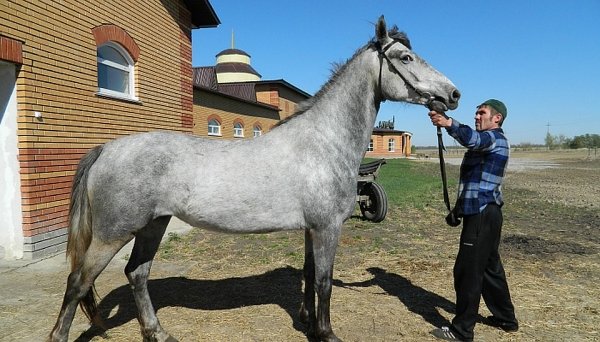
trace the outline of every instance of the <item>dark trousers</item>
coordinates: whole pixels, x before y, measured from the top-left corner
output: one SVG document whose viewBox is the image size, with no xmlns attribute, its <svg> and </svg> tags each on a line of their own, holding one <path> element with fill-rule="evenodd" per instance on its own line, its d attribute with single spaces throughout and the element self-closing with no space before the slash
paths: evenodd
<svg viewBox="0 0 600 342">
<path fill-rule="evenodd" d="M 504 322 L 517 324 L 505 274 L 498 250 L 500 241 L 503 219 L 500 206 L 493 204 L 488 204 L 481 214 L 465 216 L 460 241 L 460 246 L 454 268 L 454 285 L 456 293 L 456 315 L 452 322 L 452 329 L 469 341 L 474 337 L 473 330 L 478 317 L 478 312 L 481 296 L 494 317 Z"/>
</svg>

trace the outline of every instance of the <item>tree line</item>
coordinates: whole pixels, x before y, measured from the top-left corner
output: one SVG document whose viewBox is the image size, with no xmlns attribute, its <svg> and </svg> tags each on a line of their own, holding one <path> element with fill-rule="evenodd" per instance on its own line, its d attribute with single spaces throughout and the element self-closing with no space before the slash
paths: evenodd
<svg viewBox="0 0 600 342">
<path fill-rule="evenodd" d="M 576 149 L 583 148 L 594 149 L 600 147 L 600 134 L 588 134 L 576 136 L 572 138 L 565 137 L 564 135 L 554 135 L 547 133 L 545 140 L 545 144 L 548 148 L 552 149 L 561 148 Z"/>
</svg>

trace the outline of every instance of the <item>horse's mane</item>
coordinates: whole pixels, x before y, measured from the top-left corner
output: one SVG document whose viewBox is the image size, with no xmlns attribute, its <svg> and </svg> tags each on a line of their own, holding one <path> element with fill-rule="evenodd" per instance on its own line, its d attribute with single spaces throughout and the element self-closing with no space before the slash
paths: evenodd
<svg viewBox="0 0 600 342">
<path fill-rule="evenodd" d="M 376 41 L 374 37 L 364 46 L 358 49 L 351 58 L 347 59 L 345 63 L 340 63 L 336 62 L 332 63 L 331 76 L 330 78 L 313 97 L 299 103 L 296 112 L 280 121 L 273 126 L 273 128 L 283 125 L 296 117 L 304 113 L 313 106 L 314 103 L 318 101 L 327 90 L 337 81 L 338 77 L 342 74 L 353 59 L 367 49 L 376 49 Z M 390 31 L 389 29 L 388 35 L 391 39 L 399 42 L 408 48 L 412 50 L 411 44 L 409 39 L 405 32 L 399 30 L 395 24 Z"/>
</svg>

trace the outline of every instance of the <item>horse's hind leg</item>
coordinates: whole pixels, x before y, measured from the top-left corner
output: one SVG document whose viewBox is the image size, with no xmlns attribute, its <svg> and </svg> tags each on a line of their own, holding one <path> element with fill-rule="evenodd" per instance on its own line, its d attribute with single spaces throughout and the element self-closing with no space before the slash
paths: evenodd
<svg viewBox="0 0 600 342">
<path fill-rule="evenodd" d="M 87 305 L 91 315 L 97 314 L 93 297 L 93 284 L 98 275 L 102 272 L 114 256 L 127 242 L 127 240 L 119 241 L 115 241 L 109 244 L 103 242 L 97 239 L 93 238 L 83 260 L 82 265 L 72 271 L 68 277 L 67 284 L 62 306 L 56 323 L 48 339 L 50 341 L 67 341 L 69 330 L 76 311 L 77 305 L 83 300 L 82 305 Z M 96 317 L 89 317 L 93 319 Z"/>
<path fill-rule="evenodd" d="M 135 241 L 131 256 L 125 268 L 125 272 L 132 288 L 139 315 L 139 320 L 144 341 L 177 341 L 163 330 L 160 324 L 151 301 L 147 287 L 147 282 L 153 260 L 170 219 L 170 216 L 157 218 L 135 234 Z"/>
</svg>

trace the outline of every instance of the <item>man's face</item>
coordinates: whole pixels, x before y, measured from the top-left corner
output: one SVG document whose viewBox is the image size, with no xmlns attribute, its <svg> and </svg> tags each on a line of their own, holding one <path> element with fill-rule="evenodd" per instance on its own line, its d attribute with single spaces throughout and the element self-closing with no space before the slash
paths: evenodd
<svg viewBox="0 0 600 342">
<path fill-rule="evenodd" d="M 476 110 L 475 117 L 475 126 L 477 131 L 484 131 L 497 128 L 499 127 L 498 124 L 501 116 L 497 114 L 492 116 L 490 108 L 486 106 L 482 106 Z"/>
</svg>

